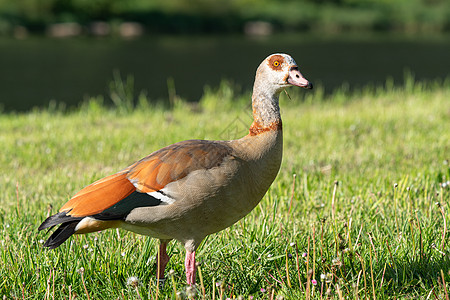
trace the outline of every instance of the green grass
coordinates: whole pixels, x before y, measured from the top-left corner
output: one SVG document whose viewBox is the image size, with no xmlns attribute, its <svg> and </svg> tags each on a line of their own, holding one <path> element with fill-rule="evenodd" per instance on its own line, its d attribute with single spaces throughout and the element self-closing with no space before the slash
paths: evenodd
<svg viewBox="0 0 450 300">
<path fill-rule="evenodd" d="M 258 207 L 248 216 L 230 228 L 207 238 L 197 252 L 203 283 L 197 275 L 198 299 L 202 299 L 202 286 L 208 299 L 244 298 L 263 299 L 382 299 L 445 299 L 450 288 L 448 227 L 449 217 L 449 187 L 441 184 L 450 180 L 450 86 L 449 82 L 420 84 L 409 77 L 403 87 L 386 86 L 350 92 L 343 89 L 325 97 L 321 91 L 289 90 L 292 101 L 282 94 L 281 103 L 285 138 L 283 163 L 278 177 Z M 201 103 L 196 106 L 174 99 L 171 109 L 151 105 L 142 98 L 135 110 L 127 102 L 110 109 L 95 99 L 70 112 L 48 109 L 21 114 L 0 114 L 0 297 L 7 299 L 75 299 L 154 299 L 175 299 L 185 295 L 184 248 L 174 241 L 167 249 L 172 258 L 167 267 L 174 270 L 164 289 L 157 292 L 155 285 L 156 240 L 119 230 L 113 230 L 75 237 L 51 252 L 41 246 L 47 233 L 37 231 L 38 225 L 82 187 L 101 177 L 115 172 L 160 147 L 189 138 L 221 139 L 236 138 L 245 135 L 251 122 L 248 93 L 236 96 L 232 87 L 225 84 L 216 90 L 207 90 Z M 141 283 L 135 287 L 127 285 L 127 278 L 137 276 Z"/>
</svg>

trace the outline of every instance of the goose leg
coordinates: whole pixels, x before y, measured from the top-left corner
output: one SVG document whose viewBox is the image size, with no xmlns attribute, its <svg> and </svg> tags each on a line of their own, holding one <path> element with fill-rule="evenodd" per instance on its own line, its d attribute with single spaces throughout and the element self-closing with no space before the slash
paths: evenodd
<svg viewBox="0 0 450 300">
<path fill-rule="evenodd" d="M 195 261 L 195 251 L 192 252 L 188 250 L 186 250 L 186 254 L 185 263 L 186 274 L 187 284 L 190 285 L 195 285 L 196 270 Z"/>
<path fill-rule="evenodd" d="M 165 280 L 164 273 L 166 266 L 170 259 L 170 258 L 166 251 L 167 243 L 169 242 L 165 241 L 161 241 L 159 248 L 157 259 L 158 264 L 157 277 L 158 280 L 161 286 L 162 287 L 163 287 Z"/>
</svg>

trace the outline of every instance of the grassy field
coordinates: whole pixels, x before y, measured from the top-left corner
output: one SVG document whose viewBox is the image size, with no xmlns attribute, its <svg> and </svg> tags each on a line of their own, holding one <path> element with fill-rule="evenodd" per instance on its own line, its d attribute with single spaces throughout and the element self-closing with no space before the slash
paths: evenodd
<svg viewBox="0 0 450 300">
<path fill-rule="evenodd" d="M 197 299 L 266 299 L 448 299 L 450 276 L 449 208 L 450 192 L 450 82 L 423 84 L 409 78 L 401 88 L 388 83 L 383 87 L 350 92 L 343 89 L 325 97 L 321 91 L 289 90 L 291 100 L 282 93 L 281 102 L 285 141 L 283 163 L 278 177 L 258 207 L 248 216 L 230 228 L 207 238 L 198 251 Z M 48 251 L 42 245 L 48 234 L 36 231 L 39 224 L 81 188 L 97 179 L 121 169 L 160 147 L 185 139 L 222 139 L 237 138 L 247 133 L 251 120 L 248 92 L 236 96 L 232 88 L 225 84 L 216 90 L 207 89 L 201 104 L 193 105 L 174 99 L 171 108 L 150 105 L 143 98 L 135 108 L 116 100 L 117 107 L 107 108 L 98 99 L 87 102 L 75 111 L 65 112 L 52 108 L 21 114 L 0 114 L 0 296 L 4 299 L 144 299 L 181 299 L 190 296 L 192 291 L 186 290 L 184 271 L 184 248 L 173 241 L 167 249 L 171 257 L 167 270 L 173 270 L 165 287 L 157 290 L 155 282 L 157 240 L 118 230 L 113 230 L 72 238 L 56 250 Z M 131 277 L 138 277 L 138 284 L 126 284 Z"/>
</svg>

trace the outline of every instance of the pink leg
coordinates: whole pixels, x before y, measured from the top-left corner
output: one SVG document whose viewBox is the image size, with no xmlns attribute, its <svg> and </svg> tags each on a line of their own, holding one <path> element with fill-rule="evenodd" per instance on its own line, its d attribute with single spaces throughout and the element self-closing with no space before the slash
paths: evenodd
<svg viewBox="0 0 450 300">
<path fill-rule="evenodd" d="M 161 241 L 159 248 L 158 257 L 157 256 L 158 265 L 158 269 L 157 278 L 158 280 L 163 279 L 164 279 L 164 273 L 166 266 L 169 261 L 170 257 L 168 255 L 166 251 L 167 242 L 165 242 Z"/>
<path fill-rule="evenodd" d="M 190 285 L 195 285 L 196 270 L 195 261 L 195 251 L 193 252 L 186 250 L 185 266 L 186 272 L 187 284 Z"/>
</svg>

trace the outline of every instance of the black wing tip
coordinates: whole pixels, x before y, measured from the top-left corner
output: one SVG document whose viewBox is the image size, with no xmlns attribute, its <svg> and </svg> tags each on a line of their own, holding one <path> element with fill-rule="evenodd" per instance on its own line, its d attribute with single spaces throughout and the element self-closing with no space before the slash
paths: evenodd
<svg viewBox="0 0 450 300">
<path fill-rule="evenodd" d="M 38 228 L 39 231 L 49 228 L 50 229 L 57 225 L 60 225 L 58 229 L 52 234 L 44 244 L 44 247 L 48 247 L 49 249 L 53 249 L 58 247 L 72 235 L 75 233 L 76 225 L 80 222 L 83 217 L 76 217 L 68 216 L 66 211 L 64 212 L 60 212 L 47 218 Z"/>
<path fill-rule="evenodd" d="M 38 228 L 39 232 L 40 231 L 47 228 L 51 228 L 59 224 L 62 224 L 76 220 L 80 220 L 83 218 L 81 217 L 75 217 L 69 216 L 66 214 L 70 211 L 67 211 L 63 212 L 59 212 L 47 218 Z"/>
<path fill-rule="evenodd" d="M 58 224 L 64 223 L 64 220 L 67 215 L 66 216 L 66 212 L 60 212 L 56 214 L 49 217 L 39 226 L 38 230 L 40 231 L 47 228 L 51 228 Z"/>
<path fill-rule="evenodd" d="M 79 222 L 79 220 L 74 220 L 76 221 L 72 221 L 65 223 L 61 224 L 61 225 L 47 240 L 44 244 L 44 247 L 46 247 L 50 249 L 54 249 L 61 245 L 63 243 L 71 236 L 75 233 L 75 229 L 77 225 Z"/>
<path fill-rule="evenodd" d="M 52 218 L 52 216 L 48 218 L 38 227 L 38 231 L 41 231 L 47 228 L 51 228 L 55 226 L 57 224 L 50 224 L 50 218 Z"/>
<path fill-rule="evenodd" d="M 44 244 L 43 246 L 49 249 L 50 250 L 54 249 L 61 245 L 64 242 L 58 243 L 52 243 L 54 242 L 49 240 L 51 239 L 48 239 Z"/>
</svg>

